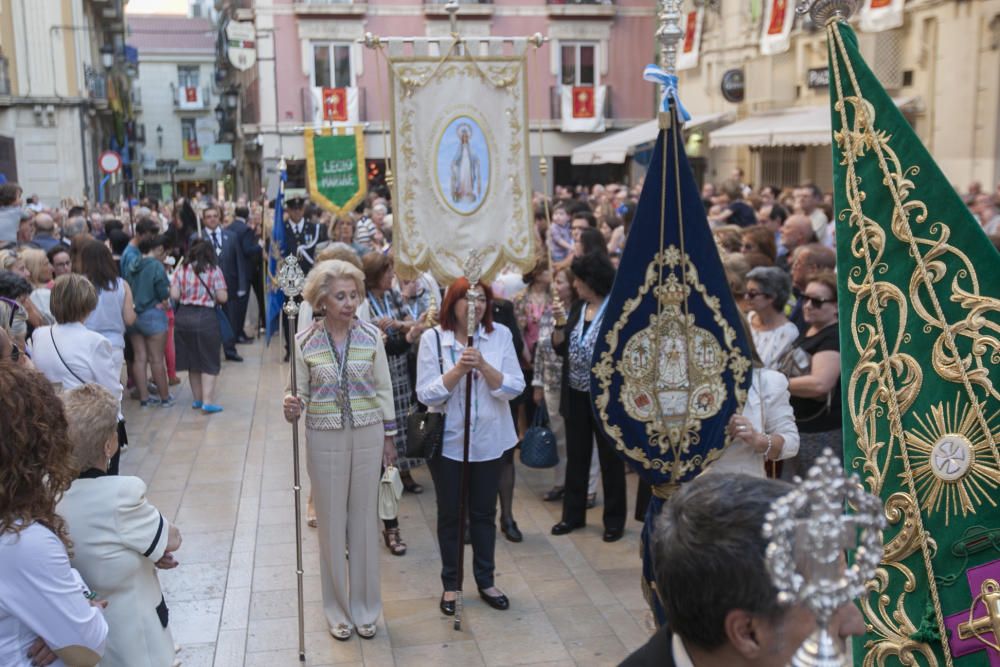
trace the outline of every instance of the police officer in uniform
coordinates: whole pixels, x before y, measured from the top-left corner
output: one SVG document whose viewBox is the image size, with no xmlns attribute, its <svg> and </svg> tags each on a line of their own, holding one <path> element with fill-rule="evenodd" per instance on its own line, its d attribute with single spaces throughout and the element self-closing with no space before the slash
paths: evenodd
<svg viewBox="0 0 1000 667">
<path fill-rule="evenodd" d="M 293 197 L 285 201 L 285 211 L 284 232 L 289 255 L 296 256 L 302 271 L 307 275 L 314 265 L 317 252 L 317 246 L 325 243 L 328 239 L 327 231 L 325 227 L 308 219 L 305 212 L 305 200 L 301 197 Z M 290 339 L 287 316 L 282 311 L 282 326 L 284 334 L 285 353 L 284 358 L 287 363 L 289 357 L 289 343 Z M 301 303 L 302 297 L 297 295 L 296 301 Z"/>
</svg>

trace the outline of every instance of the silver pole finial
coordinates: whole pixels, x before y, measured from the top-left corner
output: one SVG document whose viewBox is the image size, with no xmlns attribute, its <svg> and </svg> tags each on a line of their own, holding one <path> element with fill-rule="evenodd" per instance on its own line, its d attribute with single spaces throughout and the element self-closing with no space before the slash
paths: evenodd
<svg viewBox="0 0 1000 667">
<path fill-rule="evenodd" d="M 656 35 L 661 44 L 661 65 L 667 74 L 676 75 L 676 69 L 678 44 L 684 37 L 684 29 L 680 26 L 681 16 L 681 0 L 662 0 L 659 15 L 659 25 Z"/>
<path fill-rule="evenodd" d="M 796 14 L 809 14 L 815 24 L 819 26 L 824 26 L 832 20 L 839 21 L 847 21 L 858 8 L 859 0 L 799 0 L 796 6 Z"/>
<path fill-rule="evenodd" d="M 456 37 L 459 33 L 458 29 L 457 16 L 459 9 L 459 4 L 458 0 L 450 0 L 445 5 L 444 9 L 448 14 L 451 34 Z"/>
</svg>

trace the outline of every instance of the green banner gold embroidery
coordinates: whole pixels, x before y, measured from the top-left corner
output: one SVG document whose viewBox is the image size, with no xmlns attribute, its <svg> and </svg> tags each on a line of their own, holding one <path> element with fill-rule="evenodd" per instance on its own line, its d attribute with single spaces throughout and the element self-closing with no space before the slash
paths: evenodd
<svg viewBox="0 0 1000 667">
<path fill-rule="evenodd" d="M 325 129 L 318 134 L 311 129 L 305 129 L 308 186 L 311 199 L 335 215 L 350 211 L 356 207 L 366 195 L 367 186 L 364 153 L 364 139 L 362 129 L 359 125 L 350 133 L 346 133 L 345 128 Z"/>
<path fill-rule="evenodd" d="M 859 472 L 869 490 L 884 499 L 887 522 L 884 559 L 860 604 L 869 632 L 855 643 L 855 663 L 866 666 L 987 666 L 1000 657 L 1000 507 L 1000 455 L 1000 285 L 992 274 L 1000 264 L 1000 257 L 898 109 L 861 58 L 853 31 L 844 23 L 827 25 L 830 58 L 836 227 L 844 416 L 844 460 L 848 472 Z"/>
</svg>

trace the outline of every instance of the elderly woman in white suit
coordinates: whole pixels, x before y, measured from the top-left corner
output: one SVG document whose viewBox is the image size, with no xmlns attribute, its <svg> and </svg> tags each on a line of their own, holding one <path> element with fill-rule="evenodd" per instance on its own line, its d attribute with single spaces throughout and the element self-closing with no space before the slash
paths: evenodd
<svg viewBox="0 0 1000 667">
<path fill-rule="evenodd" d="M 754 349 L 751 386 L 742 413 L 733 415 L 727 426 L 727 433 L 731 438 L 731 443 L 724 451 L 721 457 L 708 468 L 705 474 L 721 472 L 741 473 L 759 477 L 766 477 L 765 462 L 789 459 L 797 453 L 799 448 L 799 436 L 790 399 L 788 380 L 782 373 L 762 367 Z"/>
<path fill-rule="evenodd" d="M 177 664 L 173 639 L 168 624 L 168 612 L 155 570 L 177 567 L 172 554 L 181 546 L 181 535 L 145 497 L 146 485 L 138 477 L 106 475 L 108 460 L 117 447 L 118 402 L 108 391 L 96 384 L 85 384 L 66 393 L 63 397 L 75 462 L 80 474 L 58 504 L 57 511 L 66 520 L 75 551 L 70 562 L 80 573 L 91 589 L 109 603 L 104 612 L 109 631 L 102 667 L 170 667 Z"/>
</svg>

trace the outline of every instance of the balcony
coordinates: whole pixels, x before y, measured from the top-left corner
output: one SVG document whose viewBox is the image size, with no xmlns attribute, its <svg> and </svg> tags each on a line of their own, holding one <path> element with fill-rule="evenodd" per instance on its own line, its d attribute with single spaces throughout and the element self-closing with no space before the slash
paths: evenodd
<svg viewBox="0 0 1000 667">
<path fill-rule="evenodd" d="M 461 7 L 456 15 L 458 19 L 466 18 L 470 19 L 488 17 L 493 15 L 494 9 L 492 0 L 457 0 Z M 443 18 L 448 16 L 445 8 L 446 0 L 423 0 L 424 12 L 425 16 Z"/>
<path fill-rule="evenodd" d="M 171 82 L 170 87 L 175 110 L 182 111 L 202 111 L 210 109 L 211 95 L 210 88 L 207 86 L 202 87 L 198 86 L 179 86 L 178 84 Z"/>
<path fill-rule="evenodd" d="M 550 116 L 552 120 L 558 121 L 562 121 L 562 92 L 563 86 L 557 85 L 550 87 Z M 606 90 L 605 95 L 604 105 L 602 110 L 603 116 L 607 121 L 614 117 L 612 111 L 612 86 L 604 86 Z"/>
<path fill-rule="evenodd" d="M 349 0 L 297 0 L 293 6 L 293 10 L 296 15 L 305 16 L 313 15 L 318 16 L 359 16 L 367 13 L 367 1 L 353 2 Z"/>
<path fill-rule="evenodd" d="M 303 122 L 307 125 L 316 125 L 336 123 L 341 124 L 353 124 L 362 123 L 367 120 L 366 99 L 366 88 L 343 88 L 349 94 L 343 109 L 347 111 L 347 120 L 335 121 L 331 118 L 332 107 L 324 114 L 323 88 L 306 87 L 301 90 L 302 114 Z"/>
<path fill-rule="evenodd" d="M 576 19 L 583 18 L 605 18 L 614 17 L 617 9 L 611 0 L 547 0 L 547 8 L 549 16 L 553 18 L 563 17 Z"/>
</svg>

